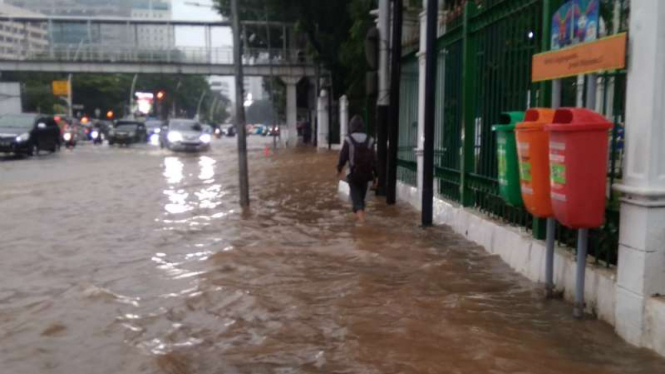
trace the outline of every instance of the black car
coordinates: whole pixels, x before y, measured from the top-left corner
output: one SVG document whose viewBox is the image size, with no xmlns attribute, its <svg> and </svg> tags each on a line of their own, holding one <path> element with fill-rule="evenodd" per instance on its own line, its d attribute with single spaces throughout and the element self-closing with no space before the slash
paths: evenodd
<svg viewBox="0 0 665 374">
<path fill-rule="evenodd" d="M 145 143 L 147 139 L 147 133 L 145 125 L 143 123 L 134 121 L 118 121 L 109 133 L 108 140 L 109 145 L 120 144 L 127 145 L 137 143 Z"/>
<path fill-rule="evenodd" d="M 42 150 L 53 152 L 59 150 L 61 143 L 60 129 L 53 117 L 37 114 L 13 114 L 0 117 L 0 152 L 19 154 L 37 155 Z"/>
</svg>

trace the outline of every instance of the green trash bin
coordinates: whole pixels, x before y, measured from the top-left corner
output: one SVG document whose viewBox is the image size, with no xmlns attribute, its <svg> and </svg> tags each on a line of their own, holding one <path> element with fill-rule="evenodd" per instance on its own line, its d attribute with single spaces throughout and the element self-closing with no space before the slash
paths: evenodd
<svg viewBox="0 0 665 374">
<path fill-rule="evenodd" d="M 524 121 L 524 112 L 503 112 L 500 118 L 500 124 L 493 126 L 493 131 L 496 131 L 499 190 L 501 197 L 510 205 L 520 207 L 523 203 L 521 193 L 518 156 L 517 151 L 515 135 L 515 128 L 516 124 Z"/>
</svg>

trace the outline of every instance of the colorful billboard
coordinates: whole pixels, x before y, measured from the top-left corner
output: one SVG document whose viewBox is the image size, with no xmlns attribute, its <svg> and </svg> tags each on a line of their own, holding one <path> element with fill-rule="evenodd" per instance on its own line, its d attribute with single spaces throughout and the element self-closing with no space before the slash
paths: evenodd
<svg viewBox="0 0 665 374">
<path fill-rule="evenodd" d="M 556 50 L 570 46 L 591 41 L 597 40 L 600 21 L 600 7 L 599 0 L 570 0 L 562 5 L 555 13 L 552 21 L 551 50 Z"/>
<path fill-rule="evenodd" d="M 599 0 L 573 0 L 574 37 L 573 44 L 583 43 L 596 40 L 598 39 L 599 23 L 600 16 L 599 7 Z"/>
</svg>

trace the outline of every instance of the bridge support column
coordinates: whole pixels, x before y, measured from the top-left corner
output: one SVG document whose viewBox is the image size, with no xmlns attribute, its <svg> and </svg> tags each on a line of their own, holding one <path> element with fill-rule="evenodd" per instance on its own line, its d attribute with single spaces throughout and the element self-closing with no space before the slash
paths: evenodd
<svg viewBox="0 0 665 374">
<path fill-rule="evenodd" d="M 317 114 L 318 118 L 317 141 L 317 148 L 329 148 L 329 127 L 329 118 L 328 103 L 329 99 L 328 96 L 329 94 L 327 90 L 321 90 L 320 94 L 317 101 Z"/>
<path fill-rule="evenodd" d="M 661 317 L 665 308 L 654 296 L 665 295 L 665 248 L 663 241 L 665 230 L 665 132 L 662 125 L 665 120 L 665 73 L 663 69 L 665 62 L 665 25 L 662 21 L 665 16 L 665 3 L 659 0 L 632 0 L 631 5 L 630 30 L 630 41 L 631 51 L 628 63 L 628 78 L 626 110 L 626 152 L 623 181 L 614 188 L 623 193 L 619 239 L 618 275 L 616 289 L 616 329 L 618 334 L 634 345 L 649 347 L 665 355 L 665 318 Z"/>
<path fill-rule="evenodd" d="M 301 77 L 281 77 L 286 86 L 286 106 L 287 128 L 286 134 L 282 138 L 287 147 L 295 147 L 298 143 L 297 120 L 297 84 L 301 79 Z"/>
<path fill-rule="evenodd" d="M 339 116 L 340 126 L 340 144 L 342 145 L 344 144 L 344 140 L 347 135 L 348 131 L 349 115 L 349 102 L 346 94 L 339 99 L 339 108 L 340 112 Z"/>
</svg>

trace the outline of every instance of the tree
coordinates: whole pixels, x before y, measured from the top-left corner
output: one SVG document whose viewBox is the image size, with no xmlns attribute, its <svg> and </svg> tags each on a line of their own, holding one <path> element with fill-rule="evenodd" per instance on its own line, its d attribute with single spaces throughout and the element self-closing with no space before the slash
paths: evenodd
<svg viewBox="0 0 665 374">
<path fill-rule="evenodd" d="M 333 89 L 336 96 L 346 93 L 352 103 L 357 107 L 364 103 L 364 85 L 367 66 L 364 55 L 364 38 L 372 23 L 369 12 L 375 4 L 375 0 L 337 0 L 333 1 L 315 0 L 243 0 L 240 5 L 240 20 L 264 20 L 290 22 L 295 23 L 297 30 L 306 35 L 311 51 L 322 65 L 333 74 Z M 253 34 L 255 39 L 246 41 L 249 47 L 259 47 L 267 45 L 259 29 Z M 215 0 L 218 9 L 224 17 L 230 17 L 230 0 Z M 275 43 L 271 38 L 271 44 Z"/>
<path fill-rule="evenodd" d="M 103 114 L 112 109 L 115 113 L 126 113 L 129 102 L 130 91 L 133 75 L 129 74 L 75 74 L 73 78 L 73 89 L 74 103 L 85 107 L 80 113 L 89 116 L 94 116 L 95 109 L 99 109 Z M 204 76 L 140 75 L 137 80 L 136 91 L 153 92 L 163 91 L 167 94 L 162 103 L 162 107 L 168 112 L 175 102 L 179 111 L 190 118 L 195 116 L 201 95 L 205 92 L 206 97 L 212 97 L 208 82 Z M 1 78 L 5 81 L 14 81 L 23 83 L 23 110 L 29 112 L 41 112 L 47 114 L 66 113 L 66 103 L 64 99 L 53 96 L 51 87 L 53 80 L 66 80 L 67 76 L 63 74 L 51 73 L 7 73 Z M 202 113 L 209 113 L 211 102 L 206 100 L 202 105 Z"/>
</svg>

